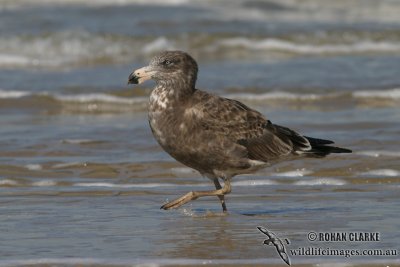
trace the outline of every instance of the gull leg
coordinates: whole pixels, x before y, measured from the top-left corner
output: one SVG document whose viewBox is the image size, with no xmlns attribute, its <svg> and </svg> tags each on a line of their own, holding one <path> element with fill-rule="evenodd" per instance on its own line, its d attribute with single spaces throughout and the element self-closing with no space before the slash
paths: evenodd
<svg viewBox="0 0 400 267">
<path fill-rule="evenodd" d="M 224 195 L 217 195 L 220 200 L 223 210 L 224 214 L 225 212 L 226 214 L 227 210 L 225 202 Z M 218 179 L 219 178 L 216 178 L 213 180 L 216 188 L 218 190 L 222 188 Z"/>
<path fill-rule="evenodd" d="M 162 206 L 161 209 L 167 210 L 170 209 L 175 209 L 187 203 L 200 197 L 209 196 L 222 196 L 231 192 L 231 187 L 230 182 L 227 178 L 224 183 L 224 187 L 221 188 L 216 190 L 204 191 L 192 191 L 179 198 L 172 201 Z"/>
</svg>

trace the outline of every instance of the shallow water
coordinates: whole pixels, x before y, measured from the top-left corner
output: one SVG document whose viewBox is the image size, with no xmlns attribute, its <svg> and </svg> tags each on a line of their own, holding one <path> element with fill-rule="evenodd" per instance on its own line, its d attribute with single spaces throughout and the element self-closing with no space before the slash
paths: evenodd
<svg viewBox="0 0 400 267">
<path fill-rule="evenodd" d="M 290 242 L 286 249 L 314 246 L 335 249 L 399 249 L 400 126 L 400 5 L 394 1 L 249 1 L 161 1 L 151 4 L 138 1 L 119 1 L 115 6 L 105 1 L 37 1 L 19 0 L 0 2 L 0 266 L 28 265 L 141 266 L 252 265 L 284 265 L 274 247 L 261 244 L 267 238 L 255 228 L 261 225 Z M 280 163 L 251 175 L 236 176 L 233 181 L 233 192 L 227 196 L 229 215 L 223 215 L 217 198 L 199 199 L 177 210 L 165 211 L 158 209 L 162 204 L 192 190 L 207 190 L 212 188 L 210 181 L 175 161 L 163 152 L 151 135 L 147 120 L 147 99 L 153 83 L 133 88 L 124 85 L 131 70 L 145 64 L 155 52 L 166 49 L 184 49 L 198 59 L 200 68 L 198 87 L 241 101 L 259 110 L 275 123 L 287 126 L 309 136 L 335 140 L 338 145 L 352 149 L 355 153 L 330 156 L 324 159 L 305 159 Z M 398 256 L 290 256 L 292 265 L 322 264 L 342 266 L 399 265 Z M 380 232 L 379 242 L 312 242 L 306 239 L 309 232 Z"/>
</svg>

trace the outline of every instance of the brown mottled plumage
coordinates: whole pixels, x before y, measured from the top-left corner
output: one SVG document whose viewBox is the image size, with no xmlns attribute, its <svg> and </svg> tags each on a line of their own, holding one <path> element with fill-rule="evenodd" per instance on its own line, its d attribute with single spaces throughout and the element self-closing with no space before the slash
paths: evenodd
<svg viewBox="0 0 400 267">
<path fill-rule="evenodd" d="M 154 136 L 163 149 L 178 161 L 198 171 L 203 175 L 214 181 L 216 190 L 206 191 L 193 191 L 160 207 L 164 209 L 176 208 L 194 199 L 204 196 L 218 196 L 222 204 L 223 210 L 227 211 L 223 196 L 231 191 L 230 181 L 233 176 L 240 174 L 253 172 L 274 162 L 302 156 L 321 157 L 331 153 L 350 153 L 351 150 L 330 146 L 332 141 L 313 138 L 303 136 L 288 128 L 273 124 L 260 113 L 235 100 L 220 97 L 216 95 L 195 89 L 198 68 L 195 60 L 189 55 L 180 51 L 167 51 L 161 53 L 152 59 L 149 65 L 131 73 L 128 83 L 140 83 L 150 79 L 156 80 L 156 86 L 150 95 L 149 112 L 149 122 Z M 224 180 L 224 187 L 220 186 L 219 179 Z"/>
</svg>

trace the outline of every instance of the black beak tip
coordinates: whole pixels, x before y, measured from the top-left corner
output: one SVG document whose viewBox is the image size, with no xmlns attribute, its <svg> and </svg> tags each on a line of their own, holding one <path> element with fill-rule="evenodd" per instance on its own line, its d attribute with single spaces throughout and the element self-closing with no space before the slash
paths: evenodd
<svg viewBox="0 0 400 267">
<path fill-rule="evenodd" d="M 138 84 L 138 80 L 140 78 L 133 73 L 131 73 L 128 78 L 128 84 Z"/>
</svg>

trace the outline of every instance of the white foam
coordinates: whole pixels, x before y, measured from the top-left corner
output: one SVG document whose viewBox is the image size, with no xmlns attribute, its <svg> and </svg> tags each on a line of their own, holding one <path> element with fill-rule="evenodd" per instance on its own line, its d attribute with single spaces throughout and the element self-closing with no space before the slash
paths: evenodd
<svg viewBox="0 0 400 267">
<path fill-rule="evenodd" d="M 73 95 L 57 94 L 50 94 L 47 92 L 42 92 L 34 94 L 26 91 L 10 90 L 6 90 L 0 89 L 0 99 L 15 98 L 19 98 L 27 96 L 40 96 L 53 97 L 54 99 L 63 103 L 75 103 L 88 104 L 105 103 L 112 104 L 135 105 L 141 104 L 146 105 L 148 102 L 148 97 L 135 97 L 129 98 L 125 97 L 121 97 L 103 93 L 94 93 Z M 277 91 L 268 92 L 259 94 L 251 93 L 243 93 L 225 94 L 224 97 L 245 101 L 287 100 L 292 101 L 314 101 L 322 99 L 328 99 L 344 97 L 349 97 L 342 93 L 324 93 L 320 94 L 310 93 L 296 93 Z M 352 93 L 353 98 L 366 99 L 377 98 L 386 99 L 384 98 L 397 100 L 400 99 L 400 88 L 394 88 L 396 89 L 380 90 L 356 91 Z"/>
<path fill-rule="evenodd" d="M 132 49 L 135 50 L 135 44 L 133 39 L 128 39 L 115 35 L 109 35 L 95 34 L 84 31 L 74 30 L 76 31 L 63 31 L 45 35 L 35 36 L 17 36 L 6 38 L 0 38 L 0 49 L 3 53 L 0 56 L 0 66 L 29 67 L 57 67 L 65 65 L 85 64 L 89 61 L 94 60 L 106 60 L 126 62 L 126 55 L 132 55 Z"/>
<path fill-rule="evenodd" d="M 41 168 L 43 167 L 39 164 L 29 164 L 25 165 L 25 169 L 26 168 L 29 170 L 35 171 L 43 169 Z"/>
<path fill-rule="evenodd" d="M 173 45 L 167 38 L 163 37 L 160 37 L 149 43 L 142 48 L 142 51 L 147 54 L 161 51 L 166 50 L 174 50 L 174 46 Z"/>
<path fill-rule="evenodd" d="M 170 6 L 185 4 L 189 2 L 189 0 L 150 0 L 152 1 L 146 0 L 118 0 L 114 1 L 104 0 L 93 0 L 89 1 L 81 0 L 15 0 L 11 1 L 0 1 L 1 6 L 0 7 L 0 11 L 2 8 L 11 9 L 18 9 L 37 5 L 41 6 L 42 5 L 74 5 L 81 4 L 87 6 L 121 6 L 135 4 L 155 5 Z"/>
<path fill-rule="evenodd" d="M 306 186 L 328 185 L 343 185 L 347 184 L 344 180 L 332 178 L 318 178 L 316 179 L 305 180 L 297 181 L 293 184 L 295 185 Z"/>
<path fill-rule="evenodd" d="M 54 94 L 50 94 L 47 92 L 42 92 L 34 94 L 25 91 L 5 90 L 0 89 L 0 99 L 20 98 L 26 96 L 41 96 L 52 97 L 56 100 L 66 104 L 70 103 L 87 104 L 91 104 L 96 105 L 96 103 L 112 104 L 125 105 L 135 105 L 142 104 L 144 105 L 148 103 L 148 97 L 135 97 L 131 98 L 114 96 L 112 95 L 100 93 L 81 94 L 75 95 Z"/>
<path fill-rule="evenodd" d="M 18 66 L 31 65 L 32 63 L 32 59 L 29 58 L 24 56 L 19 55 L 5 54 L 0 54 L 0 66 Z"/>
<path fill-rule="evenodd" d="M 71 144 L 88 144 L 94 142 L 94 140 L 88 139 L 64 139 L 63 138 L 62 143 Z"/>
<path fill-rule="evenodd" d="M 20 91 L 10 90 L 8 91 L 0 89 L 0 98 L 6 99 L 7 98 L 20 98 L 25 96 L 30 95 L 30 93 L 25 91 Z"/>
<path fill-rule="evenodd" d="M 52 166 L 52 168 L 56 168 L 54 169 L 60 168 L 77 167 L 87 166 L 87 163 L 83 162 L 70 162 L 68 163 L 59 163 Z"/>
<path fill-rule="evenodd" d="M 391 169 L 379 169 L 375 170 L 371 170 L 366 172 L 360 173 L 360 175 L 365 176 L 376 176 L 393 177 L 400 176 L 400 171 L 395 170 Z"/>
<path fill-rule="evenodd" d="M 282 51 L 305 54 L 325 54 L 348 53 L 383 52 L 393 52 L 400 51 L 400 44 L 388 42 L 379 42 L 366 40 L 348 44 L 306 44 L 296 43 L 284 40 L 269 38 L 258 40 L 241 37 L 235 37 L 218 41 L 214 47 L 238 47 L 253 50 L 271 50 Z"/>
<path fill-rule="evenodd" d="M 336 98 L 344 96 L 344 94 L 336 93 L 315 94 L 311 93 L 307 93 L 303 94 L 297 93 L 273 91 L 260 94 L 245 93 L 227 94 L 224 97 L 241 100 L 255 101 L 274 100 L 291 100 L 312 101 L 327 98 Z M 100 93 L 93 93 L 89 94 L 67 95 L 57 94 L 53 96 L 58 100 L 62 102 L 91 103 L 97 102 L 110 103 L 133 105 L 134 104 L 147 104 L 148 100 L 148 97 L 137 97 L 131 98 L 121 97 Z M 381 90 L 361 91 L 357 91 L 352 94 L 355 98 L 371 98 L 375 97 L 393 99 L 400 99 L 400 88 L 398 89 Z M 22 92 L 18 94 L 30 94 L 26 92 Z M 42 95 L 46 95 L 46 93 L 41 93 Z M 0 98 L 2 92 L 0 90 Z M 17 91 L 14 95 L 18 95 Z"/>
<path fill-rule="evenodd" d="M 170 187 L 184 187 L 184 186 L 193 188 L 196 187 L 207 187 L 211 185 L 210 183 L 205 183 L 187 184 L 183 184 L 161 183 L 147 183 L 125 184 L 119 184 L 104 182 L 94 182 L 92 183 L 75 183 L 74 186 L 89 187 L 99 187 L 120 188 L 149 188 Z"/>
<path fill-rule="evenodd" d="M 361 151 L 357 152 L 357 154 L 362 155 L 373 157 L 387 156 L 388 157 L 400 157 L 400 151 L 389 151 L 379 150 L 373 151 L 373 150 L 371 151 Z"/>
<path fill-rule="evenodd" d="M 0 179 L 0 186 L 14 186 L 18 184 L 16 181 L 8 179 Z"/>
<path fill-rule="evenodd" d="M 231 183 L 234 186 L 254 186 L 271 185 L 276 185 L 277 183 L 277 182 L 267 179 L 263 179 L 265 180 L 251 180 L 235 181 Z"/>
<path fill-rule="evenodd" d="M 357 91 L 353 93 L 353 96 L 357 98 L 379 98 L 396 99 L 400 99 L 400 88 L 394 88 L 396 89 L 380 90 L 373 90 Z"/>
<path fill-rule="evenodd" d="M 249 93 L 242 93 L 228 94 L 223 96 L 230 98 L 242 100 L 254 101 L 275 100 L 292 100 L 311 101 L 323 99 L 328 99 L 344 97 L 349 97 L 344 93 L 324 93 L 320 94 L 310 93 L 302 93 L 304 94 L 287 92 L 277 91 L 268 92 L 259 94 Z M 393 89 L 369 90 L 364 90 L 356 91 L 352 93 L 352 97 L 360 99 L 380 98 L 383 99 L 392 99 L 396 100 L 400 99 L 400 88 L 395 88 Z"/>
<path fill-rule="evenodd" d="M 55 186 L 57 183 L 55 181 L 51 180 L 42 180 L 34 182 L 31 184 L 34 186 L 44 187 L 51 186 Z"/>
<path fill-rule="evenodd" d="M 102 182 L 99 182 L 95 183 L 78 183 L 74 184 L 74 186 L 87 187 L 100 187 L 119 188 L 150 188 L 167 187 L 178 186 L 175 184 L 159 183 L 155 183 L 135 184 L 118 184 Z"/>
<path fill-rule="evenodd" d="M 254 101 L 277 100 L 289 100 L 312 101 L 317 100 L 343 97 L 344 93 L 326 93 L 321 94 L 305 93 L 303 94 L 297 93 L 273 91 L 260 94 L 246 93 L 226 94 L 224 97 L 241 100 Z M 130 105 L 137 104 L 147 104 L 148 100 L 148 97 L 137 97 L 131 98 L 121 97 L 100 93 L 93 93 L 89 94 L 69 95 L 54 94 L 54 98 L 62 102 L 81 103 L 96 103 L 94 102 L 124 104 Z M 376 97 L 381 98 L 396 99 L 400 99 L 400 89 L 395 89 L 363 91 L 356 91 L 352 93 L 352 96 L 356 98 L 372 98 Z M 16 91 L 11 91 L 7 95 L 6 91 L 0 91 L 0 97 L 4 98 L 8 96 L 13 97 L 19 97 L 30 94 L 28 92 Z M 41 93 L 41 95 L 48 95 L 45 93 Z"/>
<path fill-rule="evenodd" d="M 119 1 L 128 4 L 134 3 L 137 4 L 156 5 L 180 5 L 184 4 L 189 3 L 192 1 L 190 0 L 151 0 L 153 1 L 145 0 L 121 0 Z M 106 0 L 96 0 L 99 1 L 103 1 L 106 3 L 110 3 L 110 1 Z"/>
<path fill-rule="evenodd" d="M 329 98 L 341 96 L 338 94 L 300 94 L 296 93 L 284 92 L 272 91 L 274 92 L 270 92 L 259 94 L 242 93 L 232 94 L 225 95 L 225 97 L 229 98 L 245 100 L 252 101 L 257 101 L 270 100 L 281 99 L 286 100 L 284 99 L 291 100 L 316 100 L 324 98 Z"/>
<path fill-rule="evenodd" d="M 298 170 L 290 171 L 286 172 L 276 173 L 271 174 L 271 175 L 281 177 L 304 177 L 302 176 L 307 175 L 313 172 L 305 169 L 296 169 Z"/>
<path fill-rule="evenodd" d="M 176 173 L 189 174 L 196 173 L 198 172 L 190 168 L 184 167 L 177 167 L 175 168 L 171 168 L 171 172 L 172 171 Z"/>
<path fill-rule="evenodd" d="M 181 209 L 179 209 L 179 212 L 183 215 L 191 217 L 195 216 L 195 212 L 193 211 L 191 203 L 189 205 L 184 207 Z M 164 203 L 168 203 L 169 202 L 168 200 Z"/>
<path fill-rule="evenodd" d="M 126 98 L 109 95 L 105 94 L 97 93 L 93 93 L 91 94 L 69 95 L 62 95 L 58 94 L 54 96 L 58 101 L 67 102 L 88 103 L 98 102 L 113 103 L 124 104 L 128 104 L 147 103 L 148 101 L 147 97 Z"/>
</svg>

